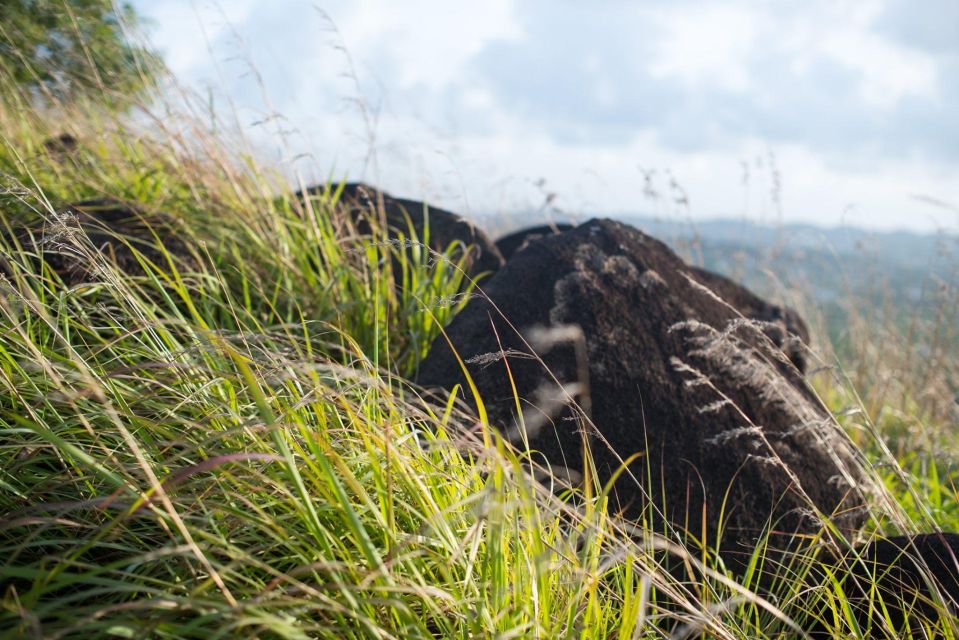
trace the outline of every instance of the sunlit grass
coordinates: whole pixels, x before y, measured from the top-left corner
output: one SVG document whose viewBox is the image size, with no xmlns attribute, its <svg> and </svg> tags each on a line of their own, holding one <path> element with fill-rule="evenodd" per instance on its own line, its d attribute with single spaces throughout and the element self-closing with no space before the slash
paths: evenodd
<svg viewBox="0 0 959 640">
<path fill-rule="evenodd" d="M 182 113 L 136 127 L 81 104 L 59 113 L 35 111 L 24 97 L 12 93 L 0 107 L 0 205 L 4 235 L 0 287 L 0 580 L 0 635 L 13 637 L 328 638 L 530 638 L 793 637 L 816 615 L 843 638 L 867 635 L 849 614 L 841 574 L 812 582 L 828 532 L 782 558 L 758 546 L 743 575 L 734 576 L 693 532 L 660 530 L 608 516 L 604 496 L 552 490 L 530 478 L 531 454 L 513 450 L 461 403 L 426 398 L 406 380 L 442 327 L 476 290 L 452 255 L 431 253 L 414 234 L 396 240 L 379 228 L 364 237 L 339 206 L 336 180 L 323 195 L 298 200 L 280 178 Z M 843 375 L 820 383 L 822 394 L 875 464 L 898 503 L 869 526 L 886 532 L 959 528 L 953 458 L 918 436 L 913 418 L 870 395 L 864 403 Z M 142 275 L 123 274 L 72 222 L 55 215 L 64 203 L 103 195 L 138 204 L 148 221 L 162 212 L 193 248 L 188 260 L 162 248 L 167 227 L 156 226 L 157 262 L 140 253 Z M 14 233 L 44 223 L 55 232 L 59 250 L 74 254 L 93 276 L 87 283 L 67 287 Z M 42 144 L 68 122 L 79 148 L 67 154 L 49 153 Z M 949 615 L 931 623 L 955 636 Z M 896 633 L 870 629 L 869 638 Z"/>
</svg>

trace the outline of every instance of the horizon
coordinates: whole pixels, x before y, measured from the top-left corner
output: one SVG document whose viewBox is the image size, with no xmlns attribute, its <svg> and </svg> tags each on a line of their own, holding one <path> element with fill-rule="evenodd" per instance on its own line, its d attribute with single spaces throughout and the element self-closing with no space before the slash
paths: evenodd
<svg viewBox="0 0 959 640">
<path fill-rule="evenodd" d="M 313 181 L 330 177 L 366 181 L 395 194 L 424 200 L 468 216 L 521 214 L 549 207 L 581 218 L 647 210 L 651 216 L 696 220 L 745 218 L 760 224 L 794 223 L 922 232 L 959 229 L 959 89 L 951 79 L 959 72 L 959 7 L 944 0 L 918 9 L 899 0 L 846 3 L 818 2 L 778 11 L 746 0 L 704 6 L 693 3 L 612 3 L 586 8 L 567 3 L 495 1 L 482 5 L 421 1 L 398 7 L 382 0 L 360 2 L 287 0 L 271 3 L 133 0 L 132 5 L 153 24 L 146 30 L 180 84 L 210 97 L 211 105 L 234 104 L 243 130 L 264 157 Z"/>
<path fill-rule="evenodd" d="M 529 216 L 526 221 L 530 226 L 552 222 L 559 223 L 581 224 L 593 218 L 610 218 L 626 222 L 633 221 L 693 227 L 713 225 L 742 225 L 770 231 L 789 228 L 804 228 L 831 233 L 847 231 L 857 232 L 867 235 L 891 236 L 904 234 L 924 238 L 938 237 L 959 238 L 959 225 L 924 228 L 913 228 L 892 226 L 875 228 L 848 222 L 840 222 L 834 223 L 800 219 L 777 221 L 772 221 L 720 215 L 713 217 L 689 218 L 661 216 L 639 211 L 615 211 L 595 213 L 583 212 L 571 217 L 564 215 L 544 215 L 540 210 L 498 214 L 475 213 L 473 219 L 480 222 L 491 221 L 496 225 L 507 222 L 516 213 Z M 509 228 L 516 230 L 521 229 L 523 225 Z"/>
</svg>

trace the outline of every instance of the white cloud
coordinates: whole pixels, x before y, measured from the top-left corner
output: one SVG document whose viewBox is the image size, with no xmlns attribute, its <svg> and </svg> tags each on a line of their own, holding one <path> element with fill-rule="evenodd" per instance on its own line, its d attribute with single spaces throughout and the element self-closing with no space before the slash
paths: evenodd
<svg viewBox="0 0 959 640">
<path fill-rule="evenodd" d="M 352 5 L 345 3 L 333 17 L 357 59 L 375 61 L 390 58 L 396 61 L 397 76 L 388 79 L 392 87 L 404 89 L 420 86 L 438 89 L 462 79 L 464 66 L 492 39 L 516 39 L 522 36 L 522 30 L 513 17 L 511 0 L 485 0 L 481 3 L 464 0 L 410 0 L 399 6 L 392 0 L 368 0 Z"/>
<path fill-rule="evenodd" d="M 859 73 L 861 95 L 868 104 L 887 109 L 894 106 L 901 99 L 911 96 L 933 99 L 937 98 L 937 75 L 935 62 L 932 56 L 897 46 L 873 34 L 858 32 L 832 32 L 822 42 L 822 51 Z"/>
<path fill-rule="evenodd" d="M 882 12 L 883 4 L 874 0 L 854 3 L 825 3 L 818 7 L 818 11 L 807 13 L 799 24 L 793 24 L 790 41 L 795 59 L 804 61 L 818 56 L 833 60 L 858 74 L 858 87 L 861 96 L 869 105 L 885 109 L 890 108 L 907 95 L 934 99 L 937 94 L 937 76 L 935 58 L 927 53 L 915 50 L 888 39 L 872 30 L 872 26 Z"/>
<path fill-rule="evenodd" d="M 875 226 L 930 226 L 938 212 L 918 204 L 911 194 L 920 193 L 959 204 L 959 128 L 953 123 L 959 94 L 945 82 L 959 49 L 945 50 L 939 35 L 934 46 L 922 47 L 923 32 L 912 30 L 908 40 L 877 31 L 886 2 L 817 0 L 790 6 L 741 0 L 709 5 L 611 3 L 583 5 L 543 0 L 473 2 L 418 0 L 403 4 L 382 0 L 320 2 L 340 31 L 334 34 L 310 0 L 229 3 L 228 22 L 210 3 L 200 2 L 200 12 L 225 78 L 220 88 L 240 104 L 248 126 L 265 111 L 255 82 L 233 58 L 248 56 L 263 76 L 270 99 L 298 132 L 289 150 L 273 150 L 277 159 L 311 153 L 295 165 L 313 179 L 348 174 L 413 197 L 427 196 L 459 211 L 496 212 L 536 209 L 544 195 L 533 183 L 542 177 L 562 208 L 582 214 L 628 211 L 688 215 L 666 197 L 656 202 L 643 199 L 640 166 L 658 168 L 663 191 L 668 191 L 667 167 L 690 195 L 692 216 L 774 216 L 767 153 L 774 150 L 783 185 L 781 194 L 784 218 L 836 224 L 841 217 Z M 138 1 L 138 7 L 160 23 L 155 36 L 173 68 L 192 82 L 217 78 L 188 0 Z M 368 164 L 368 129 L 350 97 L 383 107 L 375 128 L 376 165 Z M 344 74 L 349 70 L 339 44 L 346 46 L 358 76 L 360 92 Z M 251 130 L 257 141 L 269 148 L 274 141 L 262 127 Z M 741 160 L 752 163 L 750 182 L 744 185 Z M 756 157 L 767 158 L 765 167 L 755 167 Z M 245 45 L 230 36 L 234 28 Z"/>
<path fill-rule="evenodd" d="M 207 66 L 211 62 L 207 43 L 211 44 L 222 38 L 234 25 L 242 24 L 253 9 L 256 0 L 233 0 L 226 6 L 214 2 L 198 0 L 163 0 L 152 2 L 145 0 L 134 0 L 133 5 L 143 15 L 148 16 L 150 23 L 150 39 L 162 53 L 169 68 L 177 74 L 186 76 L 199 67 Z"/>
<path fill-rule="evenodd" d="M 744 3 L 698 5 L 678 4 L 654 16 L 661 28 L 650 70 L 655 78 L 677 77 L 689 86 L 711 85 L 735 92 L 762 91 L 751 76 L 752 67 L 772 50 L 791 60 L 790 68 L 802 74 L 817 61 L 826 60 L 839 64 L 856 74 L 861 97 L 872 106 L 888 109 L 907 95 L 934 99 L 937 94 L 937 75 L 935 59 L 931 54 L 894 42 L 870 30 L 882 11 L 883 3 L 872 0 L 851 3 L 813 0 L 799 10 L 783 11 L 783 5 Z"/>
<path fill-rule="evenodd" d="M 751 87 L 748 64 L 753 55 L 758 26 L 762 16 L 744 7 L 734 6 L 710 5 L 704 8 L 679 5 L 652 16 L 659 24 L 661 33 L 656 43 L 650 70 L 654 78 L 677 77 L 688 85 L 713 84 L 732 91 L 742 92 Z"/>
</svg>

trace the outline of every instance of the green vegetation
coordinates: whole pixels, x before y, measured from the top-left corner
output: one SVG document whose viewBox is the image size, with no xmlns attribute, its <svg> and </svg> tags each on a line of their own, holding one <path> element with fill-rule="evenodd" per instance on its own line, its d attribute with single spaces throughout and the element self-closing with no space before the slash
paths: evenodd
<svg viewBox="0 0 959 640">
<path fill-rule="evenodd" d="M 85 106 L 56 111 L 28 108 L 30 88 L 0 103 L 0 218 L 3 222 L 0 293 L 0 637 L 256 638 L 525 638 L 796 637 L 796 626 L 818 615 L 841 637 L 898 637 L 894 631 L 858 628 L 849 614 L 841 576 L 811 588 L 806 577 L 818 566 L 817 539 L 773 566 L 759 545 L 750 574 L 737 582 L 694 533 L 635 528 L 606 514 L 604 496 L 549 491 L 529 478 L 531 457 L 508 448 L 489 427 L 457 406 L 431 403 L 404 381 L 435 336 L 474 290 L 459 266 L 418 246 L 349 233 L 350 220 L 336 207 L 337 190 L 307 202 L 274 195 L 285 190 L 278 176 L 204 130 L 188 112 L 168 116 L 148 133 Z M 874 333 L 863 336 L 864 348 L 816 385 L 886 481 L 896 504 L 876 504 L 875 531 L 959 530 L 954 452 L 948 447 L 950 419 L 919 385 L 921 364 Z M 165 251 L 134 277 L 120 272 L 58 208 L 65 202 L 106 195 L 138 203 L 148 222 L 163 211 L 195 248 L 187 261 Z M 76 254 L 94 275 L 92 283 L 68 287 L 15 236 L 15 230 L 47 224 L 43 241 Z M 75 152 L 50 152 L 42 143 L 67 123 L 79 142 Z M 956 638 L 956 622 L 947 615 L 928 624 Z M 870 371 L 857 391 L 842 372 Z M 895 394 L 882 385 L 883 372 L 899 372 Z M 912 339 L 934 345 L 935 334 Z"/>
<path fill-rule="evenodd" d="M 137 28 L 138 16 L 127 2 L 115 3 L 111 0 L 4 0 L 0 5 L 0 88 L 4 92 L 20 90 L 34 103 L 72 102 L 88 95 L 101 104 L 121 104 L 150 85 L 159 68 L 159 59 L 148 49 L 131 43 L 124 33 Z"/>
</svg>

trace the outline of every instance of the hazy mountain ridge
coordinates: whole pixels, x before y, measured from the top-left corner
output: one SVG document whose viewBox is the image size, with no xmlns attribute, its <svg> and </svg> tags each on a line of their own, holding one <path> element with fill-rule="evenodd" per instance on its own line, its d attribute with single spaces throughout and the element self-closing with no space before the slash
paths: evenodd
<svg viewBox="0 0 959 640">
<path fill-rule="evenodd" d="M 690 261 L 733 278 L 762 295 L 775 299 L 793 295 L 806 296 L 822 311 L 833 339 L 840 338 L 846 329 L 846 315 L 850 305 L 875 309 L 893 309 L 897 318 L 905 320 L 917 312 L 922 316 L 931 316 L 940 306 L 943 290 L 959 285 L 959 235 L 945 232 L 924 234 L 907 231 L 876 231 L 847 226 L 827 228 L 806 224 L 762 225 L 742 220 L 715 220 L 691 223 L 633 216 L 622 216 L 626 220 L 669 244 Z"/>
<path fill-rule="evenodd" d="M 959 234 L 946 232 L 925 234 L 902 230 L 888 231 L 874 231 L 851 226 L 825 227 L 802 223 L 766 225 L 743 220 L 722 219 L 699 222 L 688 222 L 624 215 L 623 219 L 645 230 L 652 235 L 666 239 L 675 238 L 688 240 L 698 238 L 709 244 L 724 244 L 728 246 L 744 246 L 763 247 L 772 252 L 781 251 L 792 253 L 802 250 L 809 250 L 837 255 L 874 255 L 887 262 L 914 269 L 928 271 L 944 266 L 939 258 L 955 258 L 959 244 Z"/>
</svg>

